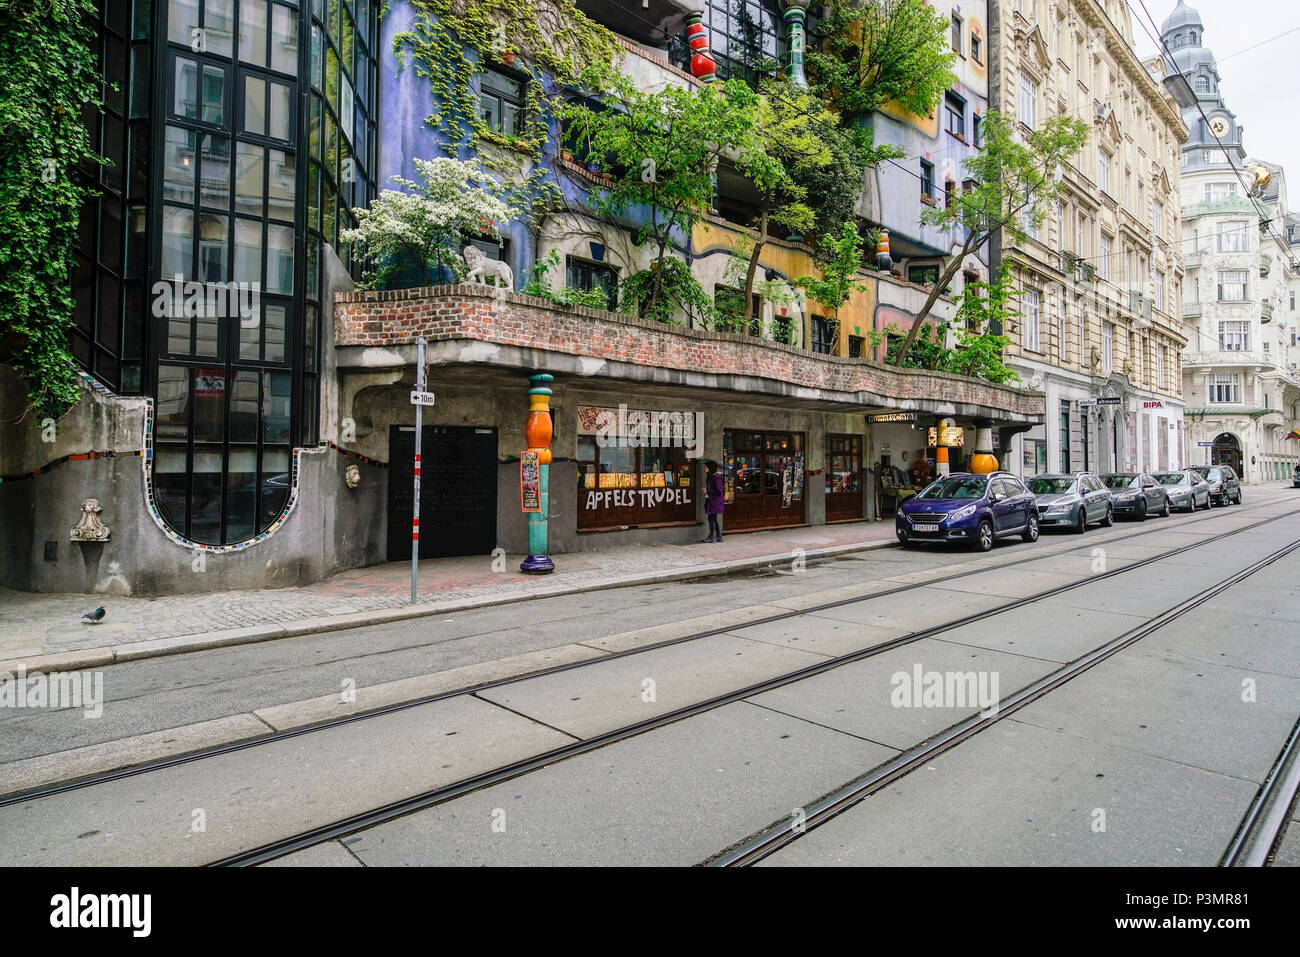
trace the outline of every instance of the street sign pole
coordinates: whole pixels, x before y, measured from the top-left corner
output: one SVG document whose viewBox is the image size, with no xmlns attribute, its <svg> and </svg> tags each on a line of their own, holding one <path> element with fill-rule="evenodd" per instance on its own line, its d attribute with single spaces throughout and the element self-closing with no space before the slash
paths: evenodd
<svg viewBox="0 0 1300 957">
<path fill-rule="evenodd" d="M 415 408 L 415 439 L 413 485 L 412 553 L 411 562 L 411 604 L 417 603 L 419 532 L 421 470 L 422 438 L 422 404 L 416 403 Z M 417 342 L 417 362 L 416 391 L 420 393 L 425 392 L 425 341 L 421 337 Z"/>
</svg>

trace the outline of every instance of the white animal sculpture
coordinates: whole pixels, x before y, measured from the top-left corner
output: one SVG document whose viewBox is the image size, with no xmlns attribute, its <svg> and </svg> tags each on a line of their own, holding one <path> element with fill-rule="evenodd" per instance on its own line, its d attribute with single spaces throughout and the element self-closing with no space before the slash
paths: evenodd
<svg viewBox="0 0 1300 957">
<path fill-rule="evenodd" d="M 469 283 L 487 284 L 487 277 L 499 280 L 507 289 L 514 290 L 514 279 L 512 271 L 508 264 L 503 261 L 489 259 L 478 248 L 471 244 L 466 246 L 463 251 L 463 256 L 469 269 L 466 279 Z"/>
</svg>

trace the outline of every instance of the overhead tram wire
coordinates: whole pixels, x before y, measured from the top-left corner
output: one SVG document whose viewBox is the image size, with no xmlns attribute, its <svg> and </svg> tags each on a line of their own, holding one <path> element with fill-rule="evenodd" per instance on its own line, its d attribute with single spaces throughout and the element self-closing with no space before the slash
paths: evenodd
<svg viewBox="0 0 1300 957">
<path fill-rule="evenodd" d="M 1171 67 L 1191 86 L 1190 78 L 1178 68 L 1171 50 L 1159 34 L 1159 29 L 1144 0 L 1137 1 L 1157 35 L 1153 35 L 1139 17 L 1137 21 L 1149 38 L 1163 51 L 1167 64 Z M 1238 169 L 1230 153 L 1210 126 L 1209 119 L 1197 96 L 1196 107 L 1210 134 L 1215 140 L 1242 187 L 1246 197 L 1250 198 L 1252 189 L 1245 181 L 1243 173 Z M 1260 227 L 1270 233 L 1287 255 L 1288 261 L 1293 269 L 1300 269 L 1300 265 L 1290 250 L 1290 245 L 1274 230 L 1272 218 L 1266 219 L 1257 212 L 1261 220 Z"/>
</svg>

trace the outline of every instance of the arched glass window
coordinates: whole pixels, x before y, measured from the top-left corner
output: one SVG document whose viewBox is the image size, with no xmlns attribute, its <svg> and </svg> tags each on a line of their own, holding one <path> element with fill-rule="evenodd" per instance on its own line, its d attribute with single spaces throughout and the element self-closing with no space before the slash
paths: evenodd
<svg viewBox="0 0 1300 957">
<path fill-rule="evenodd" d="M 1197 35 L 1195 31 L 1189 32 L 1189 44 L 1194 45 L 1197 43 Z"/>
<path fill-rule="evenodd" d="M 1209 78 L 1203 75 L 1195 77 L 1195 89 L 1197 93 L 1209 93 Z"/>
</svg>

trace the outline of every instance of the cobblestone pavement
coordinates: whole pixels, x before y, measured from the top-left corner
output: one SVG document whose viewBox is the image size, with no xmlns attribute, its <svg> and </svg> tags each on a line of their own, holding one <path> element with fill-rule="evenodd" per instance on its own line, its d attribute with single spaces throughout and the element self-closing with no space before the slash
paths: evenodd
<svg viewBox="0 0 1300 957">
<path fill-rule="evenodd" d="M 139 598 L 66 593 L 36 594 L 0 588 L 0 660 L 296 621 L 409 605 L 410 564 L 394 562 L 343 572 L 316 584 L 300 587 Z M 419 566 L 419 603 L 433 606 L 457 600 L 516 600 L 579 588 L 610 587 L 647 581 L 661 575 L 713 571 L 733 563 L 760 560 L 789 561 L 797 548 L 813 556 L 820 550 L 849 548 L 893 539 L 893 522 L 885 520 L 732 535 L 719 544 L 661 545 L 626 547 L 554 556 L 557 571 L 547 576 L 524 575 L 517 570 L 523 555 L 508 555 L 496 564 L 505 570 L 494 571 L 491 556 L 423 560 Z M 108 613 L 101 625 L 82 624 L 81 615 L 102 604 Z"/>
</svg>

